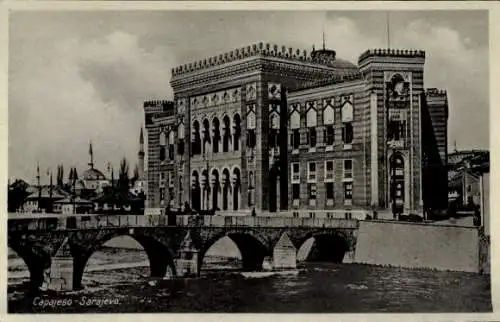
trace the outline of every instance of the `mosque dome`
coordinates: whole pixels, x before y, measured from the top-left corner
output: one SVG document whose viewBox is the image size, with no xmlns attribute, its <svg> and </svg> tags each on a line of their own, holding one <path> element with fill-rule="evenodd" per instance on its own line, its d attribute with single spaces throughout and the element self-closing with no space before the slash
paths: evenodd
<svg viewBox="0 0 500 322">
<path fill-rule="evenodd" d="M 106 180 L 106 179 L 103 173 L 100 171 L 96 169 L 92 168 L 90 168 L 83 173 L 83 180 L 88 181 L 93 181 Z"/>
<path fill-rule="evenodd" d="M 357 69 L 356 65 L 346 60 L 337 58 L 335 50 L 327 49 L 323 49 L 317 50 L 313 49 L 311 53 L 311 58 L 313 62 L 325 65 L 332 67 L 346 69 Z"/>
</svg>

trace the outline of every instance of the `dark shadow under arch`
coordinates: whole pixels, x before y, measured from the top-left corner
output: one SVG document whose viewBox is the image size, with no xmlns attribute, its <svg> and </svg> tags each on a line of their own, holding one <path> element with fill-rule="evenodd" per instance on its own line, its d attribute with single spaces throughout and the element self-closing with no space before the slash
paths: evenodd
<svg viewBox="0 0 500 322">
<path fill-rule="evenodd" d="M 74 256 L 74 263 L 73 286 L 74 289 L 82 289 L 82 279 L 87 263 L 91 256 L 103 246 L 106 242 L 118 237 L 126 236 L 130 237 L 139 243 L 147 254 L 150 266 L 150 276 L 152 277 L 163 278 L 167 272 L 167 268 L 170 267 L 174 276 L 177 275 L 174 260 L 174 258 L 170 250 L 163 244 L 151 237 L 138 234 L 111 234 L 100 239 L 92 249 L 83 255 L 78 256 Z"/>
<path fill-rule="evenodd" d="M 308 239 L 314 238 L 314 242 L 305 260 L 306 261 L 316 261 L 327 262 L 342 263 L 345 255 L 349 250 L 349 246 L 346 238 L 343 234 L 337 233 L 315 233 L 307 236 L 300 244 L 298 250 L 299 252 Z"/>
<path fill-rule="evenodd" d="M 249 233 L 231 232 L 218 235 L 206 242 L 200 253 L 199 260 L 200 271 L 202 269 L 203 259 L 207 251 L 219 240 L 227 236 L 235 243 L 241 254 L 242 268 L 247 271 L 261 270 L 264 259 L 267 256 L 271 256 L 271 253 L 260 239 Z"/>
<path fill-rule="evenodd" d="M 41 254 L 35 254 L 32 250 L 23 249 L 23 247 L 18 247 L 9 244 L 8 248 L 12 250 L 18 257 L 22 259 L 29 272 L 29 288 L 33 290 L 37 290 L 41 286 L 43 282 L 43 273 L 45 266 L 50 265 L 50 258 L 46 258 Z"/>
</svg>

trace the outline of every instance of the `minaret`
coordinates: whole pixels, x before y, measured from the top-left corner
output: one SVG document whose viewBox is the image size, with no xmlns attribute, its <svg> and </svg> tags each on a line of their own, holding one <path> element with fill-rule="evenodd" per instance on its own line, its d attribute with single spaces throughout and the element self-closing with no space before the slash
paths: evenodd
<svg viewBox="0 0 500 322">
<path fill-rule="evenodd" d="M 89 147 L 90 161 L 88 165 L 89 165 L 92 170 L 94 165 L 93 158 L 93 153 L 92 144 L 90 140 L 89 145 Z"/>
<path fill-rule="evenodd" d="M 38 188 L 38 210 L 42 209 L 40 207 L 40 206 L 42 194 L 42 189 L 40 181 L 40 173 L 39 164 L 37 164 L 37 176 L 36 176 Z"/>
<path fill-rule="evenodd" d="M 144 150 L 144 141 L 143 130 L 141 126 L 139 142 L 138 162 L 138 166 L 139 178 L 142 179 L 143 179 L 144 175 L 144 159 L 145 155 Z"/>
</svg>

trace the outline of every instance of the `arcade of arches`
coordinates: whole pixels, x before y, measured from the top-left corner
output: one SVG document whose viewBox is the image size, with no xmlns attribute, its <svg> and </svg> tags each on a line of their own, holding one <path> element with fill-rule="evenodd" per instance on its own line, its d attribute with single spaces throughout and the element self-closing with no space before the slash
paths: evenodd
<svg viewBox="0 0 500 322">
<path fill-rule="evenodd" d="M 241 148 L 241 117 L 237 112 L 231 119 L 227 114 L 222 118 L 222 122 L 218 117 L 214 117 L 211 122 L 206 118 L 201 121 L 201 125 L 198 120 L 194 120 L 192 124 L 192 155 L 197 155 L 209 153 L 214 153 L 235 151 L 239 151 Z"/>
<path fill-rule="evenodd" d="M 197 170 L 193 170 L 191 176 L 191 197 L 193 210 L 209 210 L 213 209 L 225 211 L 236 211 L 240 209 L 241 201 L 241 170 L 236 166 L 231 172 L 227 167 L 221 170 L 214 168 L 209 171 L 206 169 L 202 170 L 200 174 Z"/>
</svg>

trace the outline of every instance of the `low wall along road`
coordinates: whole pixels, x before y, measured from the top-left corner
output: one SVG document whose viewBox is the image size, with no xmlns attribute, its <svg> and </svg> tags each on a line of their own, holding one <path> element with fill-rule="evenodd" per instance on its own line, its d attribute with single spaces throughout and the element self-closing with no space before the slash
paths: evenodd
<svg viewBox="0 0 500 322">
<path fill-rule="evenodd" d="M 388 265 L 412 268 L 429 268 L 434 269 L 473 272 L 479 272 L 479 257 L 480 247 L 479 230 L 475 227 L 465 227 L 425 224 L 379 221 L 360 221 L 355 256 L 355 262 L 359 263 L 381 265 Z"/>
</svg>

